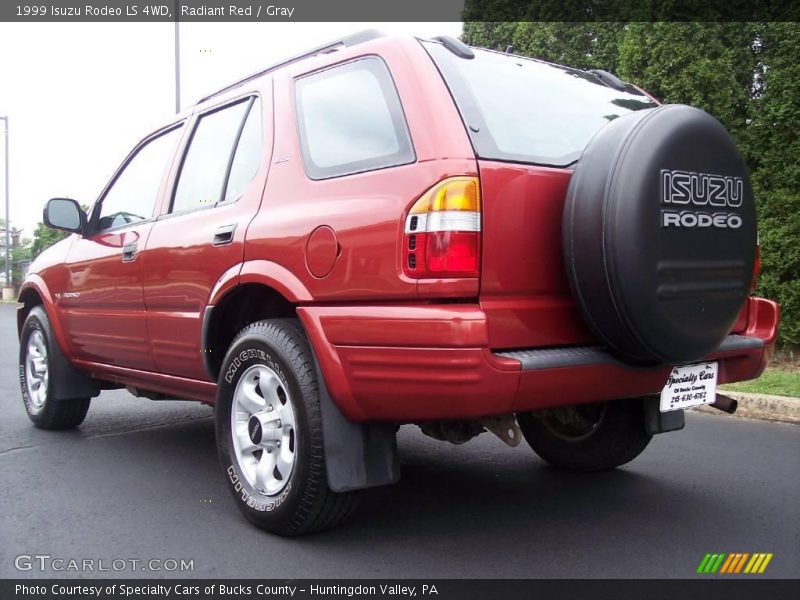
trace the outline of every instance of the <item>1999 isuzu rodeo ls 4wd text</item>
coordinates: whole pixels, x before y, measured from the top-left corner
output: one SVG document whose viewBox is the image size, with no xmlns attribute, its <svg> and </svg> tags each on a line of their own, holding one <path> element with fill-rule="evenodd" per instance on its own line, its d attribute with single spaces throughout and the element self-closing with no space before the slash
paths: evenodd
<svg viewBox="0 0 800 600">
<path fill-rule="evenodd" d="M 20 379 L 25 406 L 33 424 L 49 430 L 76 427 L 100 390 L 125 387 L 136 395 L 157 399 L 190 399 L 214 405 L 218 451 L 225 478 L 245 517 L 260 527 L 288 536 L 338 524 L 352 509 L 360 489 L 395 482 L 399 476 L 395 435 L 398 425 L 413 423 L 434 438 L 459 444 L 487 430 L 514 446 L 523 438 L 545 461 L 565 469 L 591 471 L 615 468 L 640 455 L 654 434 L 683 428 L 685 408 L 705 403 L 731 410 L 731 401 L 716 393 L 716 384 L 758 377 L 775 343 L 780 310 L 774 302 L 750 296 L 758 269 L 755 206 L 746 168 L 729 134 L 715 118 L 694 107 L 661 104 L 641 90 L 603 71 L 587 72 L 468 46 L 452 38 L 391 38 L 368 30 L 267 68 L 206 98 L 137 144 L 87 214 L 72 199 L 51 199 L 43 210 L 46 224 L 73 234 L 43 252 L 33 263 L 19 295 Z"/>
</svg>

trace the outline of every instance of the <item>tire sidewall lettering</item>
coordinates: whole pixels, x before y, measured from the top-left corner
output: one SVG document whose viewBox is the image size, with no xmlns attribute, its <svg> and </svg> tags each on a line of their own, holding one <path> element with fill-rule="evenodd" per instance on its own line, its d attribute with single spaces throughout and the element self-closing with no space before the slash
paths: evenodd
<svg viewBox="0 0 800 600">
<path fill-rule="evenodd" d="M 24 364 L 19 365 L 20 376 L 19 374 L 22 396 L 27 409 L 30 404 L 31 400 L 27 388 L 27 381 Z"/>
<path fill-rule="evenodd" d="M 47 333 L 37 318 L 33 318 L 26 323 L 21 340 L 21 348 L 20 348 L 22 359 L 19 365 L 19 377 L 21 392 L 26 410 L 30 413 L 31 411 L 32 401 L 28 392 L 26 365 L 28 357 L 28 343 L 30 338 L 34 331 L 38 331 L 43 336 L 45 345 L 49 344 Z M 47 359 L 49 364 L 49 354 Z M 50 392 L 48 388 L 48 397 Z M 44 402 L 47 403 L 47 397 Z"/>
<path fill-rule="evenodd" d="M 235 493 L 243 504 L 252 509 L 261 512 L 270 512 L 278 508 L 284 503 L 292 488 L 292 481 L 291 478 L 279 495 L 274 497 L 264 496 L 261 494 L 251 492 L 247 483 L 240 478 L 237 468 L 233 463 L 229 462 L 226 472 Z"/>
<path fill-rule="evenodd" d="M 258 359 L 263 361 L 271 367 L 274 362 L 271 357 L 263 350 L 251 348 L 243 350 L 233 357 L 230 364 L 226 370 L 224 377 L 227 384 L 232 383 L 235 376 L 241 366 L 254 359 Z"/>
<path fill-rule="evenodd" d="M 293 481 L 294 473 L 280 493 L 275 496 L 268 496 L 260 493 L 256 490 L 245 480 L 240 471 L 234 457 L 230 429 L 222 442 L 225 453 L 224 465 L 227 478 L 235 496 L 242 506 L 248 509 L 262 513 L 270 513 L 281 507 L 288 499 L 294 488 Z M 239 380 L 248 367 L 258 364 L 262 364 L 270 368 L 278 377 L 287 389 L 292 387 L 288 381 L 283 368 L 270 352 L 260 348 L 249 347 L 237 352 L 229 361 L 223 377 L 226 393 L 229 397 L 226 401 L 226 413 L 225 422 L 229 422 L 230 412 L 232 408 L 230 398 Z"/>
</svg>

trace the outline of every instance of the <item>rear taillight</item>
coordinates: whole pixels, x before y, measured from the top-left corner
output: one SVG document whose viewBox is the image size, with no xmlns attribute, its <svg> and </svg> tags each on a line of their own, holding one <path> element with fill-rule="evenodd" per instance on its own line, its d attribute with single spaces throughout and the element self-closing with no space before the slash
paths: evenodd
<svg viewBox="0 0 800 600">
<path fill-rule="evenodd" d="M 481 222 L 479 181 L 477 177 L 453 177 L 440 182 L 427 191 L 411 208 L 406 218 L 403 241 L 403 257 L 404 273 L 410 278 L 478 277 L 480 266 L 480 242 Z"/>
</svg>

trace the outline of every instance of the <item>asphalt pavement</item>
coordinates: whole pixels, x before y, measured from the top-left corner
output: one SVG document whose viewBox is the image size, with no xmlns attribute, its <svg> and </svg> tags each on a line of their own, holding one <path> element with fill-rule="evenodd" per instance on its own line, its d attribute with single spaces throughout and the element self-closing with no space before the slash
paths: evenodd
<svg viewBox="0 0 800 600">
<path fill-rule="evenodd" d="M 123 391 L 105 392 L 94 401 L 84 424 L 72 432 L 47 432 L 34 429 L 25 415 L 18 387 L 15 305 L 0 305 L 0 577 L 103 577 L 390 578 L 645 577 L 692 578 L 706 552 L 769 552 L 775 555 L 762 577 L 799 577 L 800 567 L 800 425 L 736 419 L 692 412 L 683 431 L 657 436 L 638 460 L 614 472 L 589 475 L 564 474 L 543 464 L 525 444 L 513 450 L 487 433 L 460 447 L 427 439 L 414 427 L 402 427 L 399 438 L 403 475 L 400 484 L 368 492 L 354 518 L 337 529 L 297 539 L 282 539 L 253 528 L 240 515 L 226 489 L 215 454 L 212 409 L 192 402 L 158 402 L 135 398 Z M 71 561 L 91 560 L 95 571 L 54 570 L 71 568 Z M 191 562 L 192 571 L 173 571 L 170 560 Z"/>
</svg>

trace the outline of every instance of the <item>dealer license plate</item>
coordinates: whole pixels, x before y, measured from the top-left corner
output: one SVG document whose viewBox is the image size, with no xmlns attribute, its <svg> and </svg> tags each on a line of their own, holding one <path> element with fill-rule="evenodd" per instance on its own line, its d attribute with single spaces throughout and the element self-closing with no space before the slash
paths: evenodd
<svg viewBox="0 0 800 600">
<path fill-rule="evenodd" d="M 716 396 L 716 387 L 718 368 L 718 363 L 712 362 L 678 367 L 674 367 L 661 393 L 660 406 L 660 411 L 665 412 L 714 403 Z"/>
</svg>

